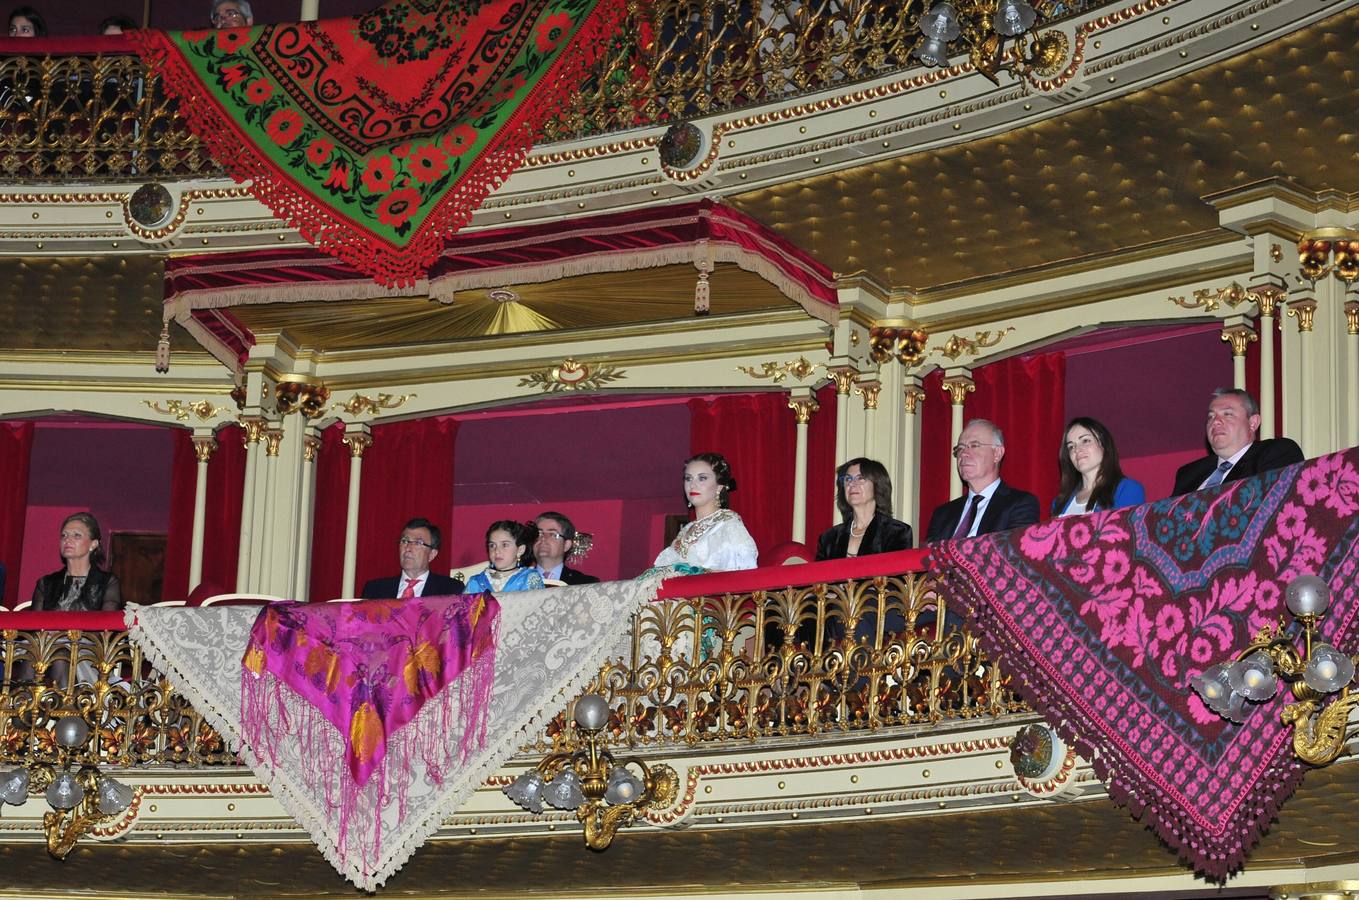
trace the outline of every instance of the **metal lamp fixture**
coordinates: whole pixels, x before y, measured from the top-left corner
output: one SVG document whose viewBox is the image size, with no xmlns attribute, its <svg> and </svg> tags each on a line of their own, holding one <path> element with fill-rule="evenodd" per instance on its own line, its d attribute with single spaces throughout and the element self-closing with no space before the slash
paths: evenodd
<svg viewBox="0 0 1359 900">
<path fill-rule="evenodd" d="M 0 800 L 11 805 L 23 805 L 31 794 L 42 793 L 51 808 L 43 817 L 48 853 L 63 860 L 79 839 L 93 827 L 123 813 L 133 801 L 134 789 L 101 773 L 95 764 L 78 762 L 92 734 L 89 724 L 82 715 L 69 713 L 59 716 L 54 724 L 52 735 L 57 751 L 56 762 L 31 760 L 26 767 L 0 773 Z"/>
<path fill-rule="evenodd" d="M 607 849 L 619 829 L 633 823 L 639 811 L 648 808 L 663 808 L 673 803 L 678 791 L 678 777 L 668 765 L 649 766 L 638 758 L 617 759 L 603 747 L 601 732 L 608 723 L 609 709 L 606 700 L 598 694 L 586 694 L 576 702 L 575 722 L 583 737 L 583 745 L 574 751 L 550 754 L 502 790 L 509 799 L 536 815 L 543 811 L 543 804 L 562 810 L 574 810 L 583 825 L 586 845 L 595 850 Z"/>
<path fill-rule="evenodd" d="M 1357 659 L 1316 638 L 1316 624 L 1324 615 L 1330 603 L 1330 591 L 1324 580 L 1311 575 L 1295 578 L 1284 591 L 1287 607 L 1303 626 L 1303 644 L 1301 651 L 1283 623 L 1262 629 L 1249 646 L 1236 655 L 1232 661 L 1218 663 L 1190 679 L 1193 688 L 1210 710 L 1231 721 L 1241 724 L 1250 704 L 1262 703 L 1277 696 L 1281 681 L 1289 684 L 1295 700 L 1281 711 L 1281 720 L 1294 728 L 1293 749 L 1298 758 L 1314 766 L 1327 765 L 1338 757 L 1355 732 L 1348 729 L 1349 712 L 1359 701 L 1359 693 L 1351 693 Z M 1327 702 L 1337 691 L 1340 695 Z"/>
<path fill-rule="evenodd" d="M 1054 74 L 1067 53 L 1067 37 L 1060 32 L 1032 33 L 1039 14 L 1027 0 L 940 0 L 920 17 L 918 24 L 923 40 L 913 49 L 913 55 L 929 66 L 942 67 L 949 64 L 949 45 L 961 38 L 975 69 L 998 85 L 998 72 L 1009 72 L 1013 77 L 1032 71 L 1045 75 Z M 1018 52 L 1007 55 L 1005 49 L 1006 40 L 1013 41 Z"/>
</svg>

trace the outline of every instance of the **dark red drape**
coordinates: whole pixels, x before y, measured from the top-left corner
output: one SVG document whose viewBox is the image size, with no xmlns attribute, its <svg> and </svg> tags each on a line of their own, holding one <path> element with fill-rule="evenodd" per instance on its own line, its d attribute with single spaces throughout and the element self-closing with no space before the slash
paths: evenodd
<svg viewBox="0 0 1359 900">
<path fill-rule="evenodd" d="M 1062 430 L 1066 421 L 1065 398 L 1065 356 L 1058 352 L 1011 358 L 979 368 L 972 373 L 977 385 L 976 393 L 969 394 L 964 407 L 967 419 L 987 418 L 1001 428 L 1005 438 L 1006 452 L 1002 466 L 1002 478 L 1008 483 L 1038 495 L 1041 512 L 1046 516 L 1059 485 L 1057 454 L 1063 438 Z"/>
<path fill-rule="evenodd" d="M 28 496 L 30 462 L 34 431 L 33 422 L 2 422 L 0 426 L 0 560 L 7 570 L 2 601 L 5 607 L 13 607 L 18 601 L 19 579 Z"/>
<path fill-rule="evenodd" d="M 813 548 L 819 535 L 837 521 L 839 517 L 835 509 L 836 486 L 834 481 L 835 469 L 842 460 L 834 459 L 837 427 L 837 399 L 834 383 L 829 383 L 815 393 L 820 409 L 812 417 L 809 424 L 806 481 L 807 485 L 806 540 Z"/>
<path fill-rule="evenodd" d="M 396 575 L 398 567 L 397 542 L 405 522 L 416 517 L 427 518 L 442 530 L 445 536 L 450 534 L 454 487 L 454 453 L 458 422 L 454 417 L 442 416 L 376 426 L 373 430 L 373 442 L 365 453 L 362 466 L 356 577 L 356 590 L 371 578 Z M 448 573 L 451 556 L 444 547 L 444 554 L 431 565 L 436 571 Z"/>
<path fill-rule="evenodd" d="M 216 434 L 217 447 L 209 461 L 206 497 L 202 583 L 219 587 L 223 591 L 236 590 L 236 573 L 239 554 L 245 467 L 245 454 L 242 429 L 235 424 L 221 429 Z"/>
<path fill-rule="evenodd" d="M 919 509 L 909 512 L 916 517 L 911 518 L 899 511 L 898 518 L 913 524 L 917 545 L 924 541 L 931 513 L 938 506 L 950 500 L 950 472 L 954 464 L 950 454 L 951 442 L 951 409 L 948 394 L 942 389 L 943 369 L 935 369 L 923 379 L 924 401 L 918 408 L 921 416 L 921 482 L 919 496 Z"/>
<path fill-rule="evenodd" d="M 171 473 L 170 509 L 163 576 L 162 599 L 183 599 L 188 596 L 192 541 L 193 516 L 197 474 L 197 463 L 192 441 L 192 431 L 177 427 L 172 434 L 173 447 Z"/>
<path fill-rule="evenodd" d="M 316 470 L 313 490 L 314 502 L 309 599 L 315 602 L 341 597 L 346 517 L 350 467 L 349 448 L 343 443 L 344 423 L 336 423 L 321 433 L 322 445 L 315 462 Z"/>
<path fill-rule="evenodd" d="M 791 538 L 792 490 L 795 454 L 795 418 L 784 392 L 765 392 L 756 394 L 730 395 L 691 399 L 688 404 L 691 415 L 691 453 L 718 452 L 728 458 L 738 489 L 731 497 L 730 507 L 739 513 L 760 550 L 768 549 Z"/>
</svg>

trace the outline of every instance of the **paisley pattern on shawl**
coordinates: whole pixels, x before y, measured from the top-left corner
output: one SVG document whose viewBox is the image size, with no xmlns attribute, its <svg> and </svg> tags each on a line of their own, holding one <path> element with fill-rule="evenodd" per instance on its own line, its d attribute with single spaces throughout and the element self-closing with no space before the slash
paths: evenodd
<svg viewBox="0 0 1359 900">
<path fill-rule="evenodd" d="M 181 113 L 212 155 L 239 181 L 249 180 L 256 197 L 315 245 L 387 285 L 412 283 L 435 260 L 443 237 L 461 227 L 489 193 L 521 163 L 547 118 L 559 110 L 621 24 L 625 8 L 622 0 L 392 0 L 359 17 L 215 30 L 129 32 L 129 38 L 180 103 Z"/>
<path fill-rule="evenodd" d="M 242 721 L 248 737 L 270 743 L 267 732 L 271 727 L 270 700 L 284 690 L 302 698 L 346 738 L 346 764 L 355 787 L 362 788 L 387 757 L 387 741 L 415 717 L 422 707 L 459 678 L 471 678 L 470 696 L 481 699 L 488 693 L 493 672 L 494 637 L 499 605 L 489 593 L 422 600 L 418 603 L 398 600 L 335 604 L 272 603 L 260 612 L 243 658 Z M 485 726 L 485 701 L 461 705 L 462 756 L 475 747 Z"/>
<path fill-rule="evenodd" d="M 1332 590 L 1332 608 L 1320 624 L 1321 636 L 1349 654 L 1359 646 L 1359 449 L 1351 449 L 1259 476 L 1147 505 L 1060 519 L 1010 532 L 941 544 L 930 564 L 974 619 L 983 643 L 1019 681 L 1022 694 L 1092 763 L 1116 800 L 1126 803 L 1199 871 L 1220 879 L 1239 866 L 1305 771 L 1291 753 L 1291 731 L 1280 722 L 1279 712 L 1292 697 L 1287 691 L 1251 709 L 1243 726 L 1231 724 L 1206 708 L 1189 686 L 1190 677 L 1244 648 L 1261 627 L 1287 617 L 1283 590 L 1294 577 L 1310 574 L 1326 579 Z"/>
</svg>

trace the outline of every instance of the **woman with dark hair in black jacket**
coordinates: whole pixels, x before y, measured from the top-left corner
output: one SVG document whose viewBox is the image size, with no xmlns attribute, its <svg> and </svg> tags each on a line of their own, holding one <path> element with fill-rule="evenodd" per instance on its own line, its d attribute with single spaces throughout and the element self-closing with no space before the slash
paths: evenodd
<svg viewBox="0 0 1359 900">
<path fill-rule="evenodd" d="M 892 517 L 892 487 L 890 477 L 882 464 L 874 460 L 860 457 L 845 462 L 836 469 L 837 503 L 843 522 L 829 529 L 819 537 L 816 560 L 848 558 L 907 549 L 913 547 L 913 534 L 911 526 Z"/>
</svg>

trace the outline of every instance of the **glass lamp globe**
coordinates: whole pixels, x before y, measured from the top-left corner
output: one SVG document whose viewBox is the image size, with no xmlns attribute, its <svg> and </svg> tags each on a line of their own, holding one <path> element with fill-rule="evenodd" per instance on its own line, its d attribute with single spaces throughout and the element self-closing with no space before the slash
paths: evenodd
<svg viewBox="0 0 1359 900">
<path fill-rule="evenodd" d="M 954 7 L 948 1 L 935 4 L 925 15 L 920 18 L 919 26 L 921 31 L 926 37 L 942 42 L 947 42 L 956 39 L 961 34 L 961 30 Z"/>
<path fill-rule="evenodd" d="M 46 801 L 56 810 L 69 810 L 80 804 L 84 798 L 84 789 L 73 775 L 69 773 L 64 773 L 53 780 L 45 792 Z"/>
<path fill-rule="evenodd" d="M 98 808 L 102 815 L 115 815 L 121 813 L 129 807 L 133 797 L 133 789 L 129 786 L 121 783 L 109 777 L 100 777 L 97 788 Z"/>
<path fill-rule="evenodd" d="M 583 696 L 577 701 L 574 714 L 577 725 L 582 729 L 588 731 L 597 731 L 601 729 L 607 724 L 609 716 L 609 708 L 606 700 L 599 694 L 591 693 Z"/>
<path fill-rule="evenodd" d="M 20 805 L 24 803 L 28 795 L 30 783 L 30 776 L 27 769 L 22 768 L 3 773 L 0 777 L 0 800 L 13 805 Z"/>
<path fill-rule="evenodd" d="M 1256 651 L 1245 658 L 1234 663 L 1228 670 L 1228 680 L 1233 692 L 1241 695 L 1252 702 L 1259 702 L 1271 698 L 1277 693 L 1278 679 L 1274 671 L 1272 659 L 1264 651 Z"/>
<path fill-rule="evenodd" d="M 941 67 L 948 65 L 948 56 L 946 44 L 942 39 L 926 38 L 923 43 L 914 50 L 913 54 L 927 65 Z"/>
<path fill-rule="evenodd" d="M 543 791 L 543 798 L 547 803 L 555 808 L 563 810 L 575 810 L 586 801 L 580 785 L 580 781 L 574 770 L 568 766 L 562 769 L 547 785 Z"/>
<path fill-rule="evenodd" d="M 541 794 L 544 783 L 541 773 L 535 768 L 518 777 L 515 781 L 502 789 L 506 796 L 514 803 L 535 814 L 540 814 L 542 810 L 542 799 Z"/>
<path fill-rule="evenodd" d="M 1330 588 L 1324 580 L 1314 575 L 1305 575 L 1293 579 L 1285 589 L 1285 601 L 1289 610 L 1297 617 L 1310 616 L 1319 616 L 1325 613 L 1330 603 Z"/>
<path fill-rule="evenodd" d="M 1313 645 L 1312 656 L 1303 673 L 1303 681 L 1316 692 L 1327 694 L 1340 690 L 1354 678 L 1355 668 L 1353 660 L 1327 643 L 1318 643 Z"/>
<path fill-rule="evenodd" d="M 1218 663 L 1205 670 L 1200 674 L 1191 677 L 1190 683 L 1208 708 L 1219 715 L 1225 716 L 1233 693 L 1228 678 L 1228 664 Z"/>
<path fill-rule="evenodd" d="M 630 803 L 637 799 L 641 794 L 643 789 L 643 783 L 629 770 L 624 766 L 615 766 L 610 775 L 604 797 L 607 802 L 613 805 L 620 805 Z"/>
<path fill-rule="evenodd" d="M 994 30 L 999 34 L 1009 37 L 1020 35 L 1032 27 L 1037 18 L 1036 11 L 1024 0 L 1001 0 L 992 23 Z"/>
<path fill-rule="evenodd" d="M 67 715 L 58 719 L 54 728 L 54 737 L 60 745 L 69 749 L 73 749 L 84 745 L 89 736 L 90 731 L 89 726 L 83 717 L 72 715 Z"/>
</svg>

